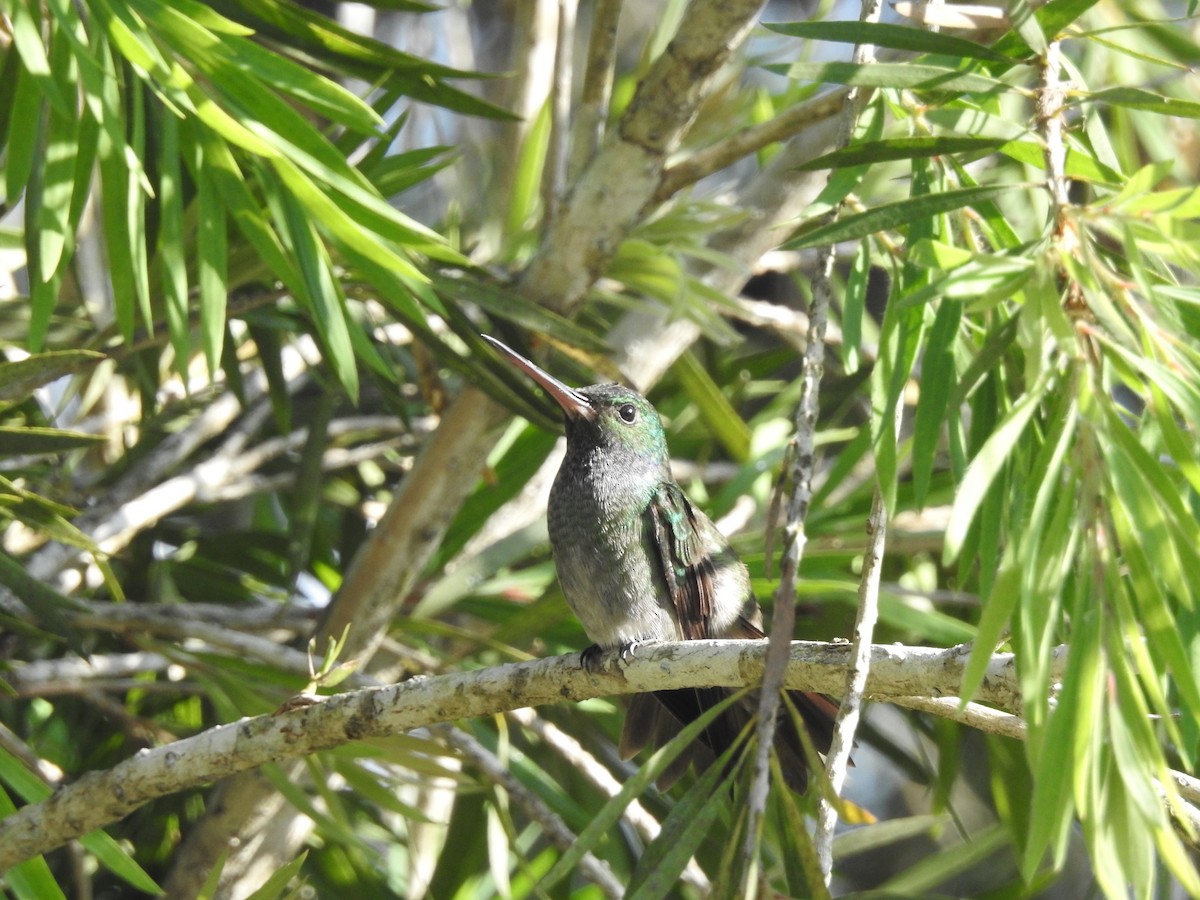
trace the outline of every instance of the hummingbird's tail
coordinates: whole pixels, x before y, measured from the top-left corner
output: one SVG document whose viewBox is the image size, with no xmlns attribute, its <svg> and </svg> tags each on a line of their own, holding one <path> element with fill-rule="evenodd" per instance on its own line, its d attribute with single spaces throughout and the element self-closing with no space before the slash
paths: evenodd
<svg viewBox="0 0 1200 900">
<path fill-rule="evenodd" d="M 620 750 L 622 757 L 628 759 L 646 746 L 660 747 L 677 735 L 683 726 L 696 720 L 702 713 L 726 698 L 731 691 L 724 688 L 666 690 L 632 697 L 621 735 Z M 758 713 L 758 692 L 752 692 L 729 707 L 709 724 L 698 741 L 678 757 L 658 779 L 659 789 L 668 789 L 693 763 L 699 771 L 706 769 L 730 747 Z M 775 747 L 785 779 L 793 790 L 804 792 L 808 781 L 807 759 L 794 717 L 781 706 L 776 730 Z M 837 705 L 825 695 L 789 690 L 788 697 L 797 710 L 814 748 L 823 755 L 830 748 Z"/>
</svg>

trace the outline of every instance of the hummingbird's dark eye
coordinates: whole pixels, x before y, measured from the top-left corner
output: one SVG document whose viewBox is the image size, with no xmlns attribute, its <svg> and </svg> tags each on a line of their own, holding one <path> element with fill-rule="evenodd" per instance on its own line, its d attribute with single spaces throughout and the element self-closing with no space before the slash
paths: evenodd
<svg viewBox="0 0 1200 900">
<path fill-rule="evenodd" d="M 627 424 L 633 424 L 637 419 L 637 410 L 635 406 L 627 403 L 618 408 L 618 414 L 622 421 Z"/>
</svg>

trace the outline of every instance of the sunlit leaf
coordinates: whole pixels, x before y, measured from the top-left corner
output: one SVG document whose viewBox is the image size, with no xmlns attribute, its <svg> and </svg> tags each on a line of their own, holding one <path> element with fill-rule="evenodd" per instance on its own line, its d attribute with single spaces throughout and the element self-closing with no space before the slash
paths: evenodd
<svg viewBox="0 0 1200 900">
<path fill-rule="evenodd" d="M 949 92 L 970 91 L 980 92 L 1009 90 L 1008 85 L 989 76 L 934 65 L 911 63 L 883 63 L 861 64 L 838 62 L 816 63 L 771 64 L 764 68 L 798 81 L 812 81 L 842 84 L 851 86 Z"/>
<path fill-rule="evenodd" d="M 934 193 L 882 205 L 862 213 L 843 217 L 833 222 L 805 230 L 784 245 L 791 250 L 862 238 L 878 232 L 925 220 L 933 216 L 970 206 L 976 203 L 997 198 L 1013 190 L 1012 186 L 991 186 L 970 188 Z"/>
<path fill-rule="evenodd" d="M 813 21 L 809 22 L 767 23 L 769 29 L 779 33 L 803 38 L 856 44 L 867 43 L 877 46 L 923 53 L 1008 62 L 1009 58 L 981 44 L 947 34 L 934 32 L 919 28 L 879 22 Z"/>
</svg>

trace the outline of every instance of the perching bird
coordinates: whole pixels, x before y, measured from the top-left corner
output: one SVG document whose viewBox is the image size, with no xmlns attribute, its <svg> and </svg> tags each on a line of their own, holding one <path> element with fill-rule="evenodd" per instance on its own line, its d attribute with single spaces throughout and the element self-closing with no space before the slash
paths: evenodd
<svg viewBox="0 0 1200 900">
<path fill-rule="evenodd" d="M 671 474 L 663 424 L 653 406 L 637 391 L 612 382 L 573 390 L 502 343 L 485 335 L 485 339 L 540 385 L 563 408 L 568 448 L 549 495 L 548 524 L 554 560 L 564 596 L 594 644 L 582 653 L 584 666 L 594 665 L 600 652 L 616 649 L 628 654 L 640 642 L 706 639 L 764 639 L 761 610 L 751 591 L 748 571 L 710 519 L 690 502 Z M 619 745 L 624 759 L 649 744 L 659 746 L 729 693 L 724 687 L 660 691 L 632 698 Z M 729 748 L 757 710 L 757 696 L 753 694 L 729 707 L 706 729 L 700 742 L 660 779 L 661 787 L 675 780 L 693 760 L 702 768 Z M 818 693 L 789 692 L 818 751 L 828 751 L 836 705 Z M 805 756 L 790 715 L 782 713 L 775 745 L 789 785 L 802 791 L 808 778 Z"/>
</svg>

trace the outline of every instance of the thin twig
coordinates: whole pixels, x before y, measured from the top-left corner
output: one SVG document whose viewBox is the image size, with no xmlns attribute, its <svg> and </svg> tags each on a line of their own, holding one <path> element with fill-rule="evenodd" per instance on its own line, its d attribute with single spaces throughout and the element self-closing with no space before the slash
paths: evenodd
<svg viewBox="0 0 1200 900">
<path fill-rule="evenodd" d="M 809 332 L 805 344 L 801 394 L 795 417 L 795 435 L 789 448 L 791 493 L 788 502 L 780 580 L 775 596 L 775 612 L 759 710 L 757 755 L 749 800 L 750 825 L 747 829 L 745 851 L 748 860 L 759 852 L 759 825 L 765 813 L 770 781 L 770 757 L 788 652 L 795 625 L 796 582 L 807 539 L 805 524 L 812 498 L 819 391 L 824 365 L 824 345 L 828 314 L 833 298 L 831 275 L 837 252 L 832 245 L 822 249 L 813 282 L 813 300 L 809 315 Z M 841 117 L 836 147 L 847 146 L 865 98 L 856 87 L 838 95 Z M 824 854 L 820 841 L 816 845 L 827 885 L 830 881 L 832 832 Z M 877 22 L 882 5 L 875 0 L 863 0 L 861 20 Z M 869 48 L 861 45 L 855 49 L 855 62 L 868 63 L 873 58 Z M 839 736 L 836 732 L 829 759 L 838 759 Z M 865 644 L 869 645 L 873 619 L 868 615 Z M 843 703 L 838 722 L 840 730 L 848 707 Z M 853 723 L 843 741 L 852 744 Z M 821 839 L 820 822 L 816 834 Z"/>
<path fill-rule="evenodd" d="M 614 78 L 617 30 L 623 0 L 597 0 L 593 7 L 590 36 L 580 102 L 572 126 L 567 181 L 571 184 L 594 156 L 603 138 Z"/>
<path fill-rule="evenodd" d="M 513 5 L 512 39 L 508 64 L 513 76 L 503 80 L 507 89 L 506 105 L 517 120 L 499 125 L 493 147 L 495 160 L 511 161 L 520 159 L 539 115 L 547 102 L 553 79 L 555 36 L 557 28 L 556 0 L 529 0 Z M 500 213 L 497 220 L 503 222 L 503 213 L 511 207 L 518 166 L 509 164 L 496 165 L 488 190 L 487 210 Z M 524 222 L 509 222 L 510 226 L 523 227 Z M 498 248 L 492 246 L 484 256 L 489 255 Z"/>
<path fill-rule="evenodd" d="M 748 860 L 757 855 L 760 844 L 759 826 L 765 813 L 770 784 L 770 759 L 788 654 L 795 626 L 796 580 L 806 541 L 805 523 L 813 495 L 812 480 L 815 467 L 815 440 L 820 382 L 823 370 L 825 330 L 829 297 L 821 299 L 814 293 L 805 348 L 800 400 L 797 407 L 793 443 L 789 448 L 792 490 L 789 498 L 780 581 L 775 593 L 774 616 L 760 702 L 754 777 L 748 799 L 750 822 L 746 835 L 745 854 Z"/>
<path fill-rule="evenodd" d="M 261 632 L 273 633 L 278 640 L 286 640 L 295 635 L 305 636 L 312 628 L 320 611 L 291 605 L 285 607 L 273 602 L 250 602 L 236 606 L 215 603 L 191 602 L 185 604 L 171 603 L 117 603 L 94 601 L 80 601 L 82 612 L 72 616 L 73 623 L 82 629 L 104 629 L 122 632 L 140 629 L 153 632 L 160 628 L 183 629 L 185 633 L 190 623 L 195 622 L 226 628 L 232 633 Z"/>
<path fill-rule="evenodd" d="M 847 775 L 854 738 L 863 708 L 868 677 L 871 670 L 872 649 L 871 642 L 878 615 L 878 597 L 887 526 L 887 509 L 881 490 L 876 486 L 867 525 L 868 545 L 864 558 L 859 593 L 858 613 L 851 641 L 851 661 L 847 676 L 847 688 L 840 707 L 826 764 L 829 781 L 834 792 L 840 794 Z M 828 886 L 832 876 L 832 842 L 838 816 L 836 807 L 822 796 L 818 809 L 814 840 L 819 863 Z"/>
<path fill-rule="evenodd" d="M 767 121 L 740 130 L 724 141 L 697 151 L 666 170 L 655 200 L 665 200 L 678 191 L 728 167 L 739 160 L 774 143 L 788 139 L 816 123 L 832 118 L 842 111 L 852 89 L 837 89 L 795 105 Z"/>
<path fill-rule="evenodd" d="M 1048 44 L 1042 67 L 1043 84 L 1037 99 L 1038 115 L 1044 135 L 1044 154 L 1046 162 L 1046 182 L 1053 201 L 1055 214 L 1059 214 L 1070 205 L 1067 180 L 1065 174 L 1066 147 L 1063 139 L 1064 127 L 1063 116 L 1067 85 L 1062 82 L 1062 57 L 1060 41 L 1054 40 Z"/>
<path fill-rule="evenodd" d="M 845 781 L 871 664 L 871 643 L 878 614 L 879 584 L 889 515 L 880 488 L 876 485 L 867 526 L 868 541 L 860 583 L 858 611 L 851 642 L 851 662 L 826 764 L 827 775 L 834 793 L 839 793 Z M 832 847 L 838 809 L 826 798 L 821 797 L 813 841 L 826 886 L 831 883 L 833 859 Z M 814 307 L 831 302 L 833 293 L 832 270 L 837 248 L 830 246 L 821 249 L 822 264 L 818 266 L 813 283 Z M 843 114 L 838 147 L 849 145 L 859 116 L 870 95 L 861 89 L 853 88 L 849 93 Z M 883 8 L 882 0 L 862 0 L 860 22 L 878 22 Z M 875 48 L 868 43 L 855 46 L 853 62 L 863 66 L 875 60 Z"/>
<path fill-rule="evenodd" d="M 887 698 L 887 702 L 913 710 L 932 714 L 973 728 L 983 732 L 1023 740 L 1027 737 L 1027 726 L 1024 720 L 1012 713 L 971 702 L 964 704 L 956 697 L 901 696 Z"/>
<path fill-rule="evenodd" d="M 550 97 L 551 131 L 542 184 L 543 202 L 543 228 L 549 228 L 556 218 L 567 186 L 567 163 L 569 148 L 575 30 L 577 7 L 576 0 L 558 0 L 557 33 L 553 85 Z"/>
<path fill-rule="evenodd" d="M 96 681 L 164 671 L 171 665 L 170 660 L 160 654 L 148 652 L 95 655 L 83 658 L 73 656 L 13 664 L 6 676 L 9 683 L 19 695 L 28 696 L 78 692 L 91 687 Z"/>
</svg>

